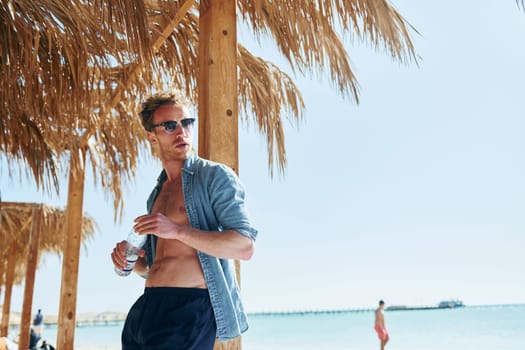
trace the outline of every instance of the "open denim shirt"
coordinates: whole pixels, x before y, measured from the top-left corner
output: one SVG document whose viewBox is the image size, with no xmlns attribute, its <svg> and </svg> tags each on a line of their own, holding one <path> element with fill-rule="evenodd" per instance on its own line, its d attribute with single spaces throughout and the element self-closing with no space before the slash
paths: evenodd
<svg viewBox="0 0 525 350">
<path fill-rule="evenodd" d="M 200 158 L 193 152 L 185 162 L 182 171 L 182 182 L 185 206 L 190 225 L 194 228 L 207 231 L 235 230 L 240 234 L 255 240 L 258 231 L 251 226 L 244 199 L 244 189 L 237 176 L 230 168 L 224 165 Z M 216 320 L 217 330 L 217 338 L 222 341 L 235 338 L 248 329 L 247 319 L 242 304 L 233 261 L 228 259 L 220 259 L 198 251 L 198 255 L 204 274 Z M 158 178 L 156 186 L 151 193 L 147 202 L 147 209 L 150 214 L 155 201 L 167 176 L 164 169 Z M 148 268 L 152 265 L 156 252 L 157 237 L 149 234 L 145 246 Z"/>
</svg>

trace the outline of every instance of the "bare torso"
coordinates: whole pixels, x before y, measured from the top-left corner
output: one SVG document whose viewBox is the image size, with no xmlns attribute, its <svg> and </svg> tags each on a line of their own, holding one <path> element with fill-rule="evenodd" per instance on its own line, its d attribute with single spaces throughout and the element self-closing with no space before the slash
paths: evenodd
<svg viewBox="0 0 525 350">
<path fill-rule="evenodd" d="M 206 288 L 206 284 L 203 273 L 196 250 L 174 239 L 169 240 L 167 239 L 158 238 L 156 250 L 156 256 L 154 262 L 149 271 L 146 283 L 146 287 L 177 287 L 200 288 Z M 161 191 L 156 200 L 152 212 L 155 213 L 161 213 L 169 218 L 174 222 L 178 224 L 185 225 L 189 224 L 185 208 L 182 190 L 181 180 L 180 176 L 172 181 L 166 181 L 163 186 Z"/>
<path fill-rule="evenodd" d="M 379 326 L 383 327 L 385 326 L 384 317 L 384 313 L 382 309 L 381 308 L 377 308 L 375 312 L 375 324 L 379 325 Z"/>
</svg>

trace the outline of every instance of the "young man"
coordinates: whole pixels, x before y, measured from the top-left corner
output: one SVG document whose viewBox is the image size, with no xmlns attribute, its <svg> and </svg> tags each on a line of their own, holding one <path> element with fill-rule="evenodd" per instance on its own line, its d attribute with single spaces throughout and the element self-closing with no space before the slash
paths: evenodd
<svg viewBox="0 0 525 350">
<path fill-rule="evenodd" d="M 199 158 L 192 148 L 194 119 L 190 114 L 188 102 L 179 93 L 154 95 L 144 102 L 140 117 L 152 147 L 160 158 L 163 168 L 156 185 L 147 202 L 148 214 L 136 217 L 134 228 L 139 234 L 148 234 L 148 239 L 134 270 L 146 278 L 145 292 L 132 307 L 127 316 L 122 335 L 122 349 L 174 349 L 197 350 L 212 349 L 216 338 L 223 341 L 237 337 L 248 328 L 246 317 L 241 301 L 232 259 L 249 260 L 253 254 L 257 232 L 251 224 L 245 204 L 243 187 L 235 173 L 227 166 Z M 114 265 L 118 268 L 126 266 L 125 241 L 118 243 L 111 254 Z"/>
<path fill-rule="evenodd" d="M 380 340 L 381 344 L 381 350 L 383 350 L 387 343 L 389 339 L 389 335 L 386 328 L 384 316 L 384 301 L 380 299 L 378 308 L 375 311 L 375 329 Z"/>
</svg>

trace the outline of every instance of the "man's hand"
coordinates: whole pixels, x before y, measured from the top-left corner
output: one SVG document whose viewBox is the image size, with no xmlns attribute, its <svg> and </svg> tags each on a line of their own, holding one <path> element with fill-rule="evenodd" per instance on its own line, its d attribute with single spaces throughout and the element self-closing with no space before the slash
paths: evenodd
<svg viewBox="0 0 525 350">
<path fill-rule="evenodd" d="M 152 234 L 160 238 L 169 239 L 177 239 L 182 226 L 175 223 L 170 219 L 164 215 L 160 213 L 154 213 L 140 216 L 135 219 L 135 224 L 133 229 L 140 234 Z"/>
<path fill-rule="evenodd" d="M 111 258 L 115 267 L 118 269 L 122 269 L 126 267 L 127 265 L 126 252 L 127 242 L 124 240 L 118 243 L 117 243 L 111 254 Z M 138 252 L 138 256 L 140 257 L 144 257 L 145 253 L 146 252 L 142 249 L 141 248 Z"/>
</svg>

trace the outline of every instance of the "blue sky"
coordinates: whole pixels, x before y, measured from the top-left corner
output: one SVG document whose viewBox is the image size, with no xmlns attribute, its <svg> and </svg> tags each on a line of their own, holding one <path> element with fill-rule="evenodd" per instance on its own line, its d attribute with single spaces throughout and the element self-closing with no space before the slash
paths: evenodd
<svg viewBox="0 0 525 350">
<path fill-rule="evenodd" d="M 420 65 L 396 63 L 388 54 L 358 43 L 347 43 L 360 86 L 361 103 L 357 106 L 330 88 L 328 78 L 295 77 L 306 103 L 306 118 L 297 129 L 290 125 L 285 126 L 288 166 L 284 177 L 268 178 L 264 140 L 251 127 L 242 125 L 240 137 L 240 176 L 246 187 L 250 210 L 259 232 L 255 257 L 242 265 L 242 288 L 246 310 L 253 311 L 372 307 L 382 298 L 389 304 L 434 304 L 446 298 L 460 298 L 467 304 L 525 303 L 525 219 L 525 118 L 522 87 L 525 80 L 525 13 L 511 0 L 421 2 L 413 0 L 397 0 L 392 3 L 421 34 L 413 36 Z M 159 170 L 157 164 L 144 164 L 126 196 L 126 216 L 122 224 L 113 224 L 112 204 L 99 189 L 93 189 L 88 176 L 84 210 L 96 219 L 101 230 L 81 254 L 78 302 L 78 312 L 127 311 L 143 288 L 143 280 L 136 276 L 120 278 L 113 271 L 110 254 L 115 242 L 124 238 L 134 216 L 144 213 L 146 199 Z M 58 313 L 61 260 L 54 256 L 47 256 L 35 283 L 34 309 L 41 308 L 48 313 Z M 2 170 L 0 186 L 3 201 L 36 201 L 65 206 L 67 184 L 64 180 L 63 198 L 43 197 Z M 23 288 L 14 288 L 12 310 L 21 310 Z M 259 53 L 280 65 L 283 61 L 266 45 Z M 250 35 L 239 33 L 239 41 L 249 47 Z"/>
</svg>

